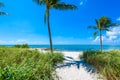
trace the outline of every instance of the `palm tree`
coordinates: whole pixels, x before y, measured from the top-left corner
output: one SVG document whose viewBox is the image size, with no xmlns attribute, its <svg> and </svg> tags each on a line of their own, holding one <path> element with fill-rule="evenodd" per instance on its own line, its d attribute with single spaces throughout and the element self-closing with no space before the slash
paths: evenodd
<svg viewBox="0 0 120 80">
<path fill-rule="evenodd" d="M 6 15 L 9 14 L 5 12 L 1 12 L 0 10 L 0 15 Z M 3 7 L 4 5 L 1 1 L 0 3 L 0 7 Z"/>
<path fill-rule="evenodd" d="M 97 26 L 88 26 L 88 28 L 92 28 L 95 29 L 94 36 L 95 38 L 97 34 L 99 31 L 100 41 L 100 50 L 102 53 L 102 31 L 110 31 L 109 28 L 114 26 L 118 26 L 118 24 L 116 23 L 112 23 L 111 19 L 105 16 L 102 16 L 101 18 L 97 20 L 98 19 L 95 19 L 96 25 Z"/>
<path fill-rule="evenodd" d="M 50 9 L 52 8 L 62 10 L 70 10 L 77 9 L 77 6 L 71 4 L 67 4 L 62 2 L 59 1 L 61 0 L 32 0 L 34 1 L 38 4 L 41 5 L 45 5 L 46 7 L 46 9 L 44 15 L 44 20 L 45 24 L 47 19 L 48 24 L 47 22 L 48 26 L 48 31 L 50 44 L 50 48 L 51 52 L 53 52 L 52 41 L 51 33 L 50 26 Z"/>
</svg>

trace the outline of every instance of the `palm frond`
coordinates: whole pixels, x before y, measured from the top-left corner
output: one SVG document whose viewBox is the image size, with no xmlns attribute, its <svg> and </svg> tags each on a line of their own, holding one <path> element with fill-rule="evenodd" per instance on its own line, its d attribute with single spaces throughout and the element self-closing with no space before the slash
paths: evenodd
<svg viewBox="0 0 120 80">
<path fill-rule="evenodd" d="M 4 12 L 0 12 L 0 15 L 8 15 L 8 13 Z"/>
<path fill-rule="evenodd" d="M 116 23 L 112 23 L 105 26 L 110 27 L 117 26 L 115 27 L 119 26 L 120 26 L 120 25 Z"/>
<path fill-rule="evenodd" d="M 90 29 L 88 28 L 92 28 L 96 30 L 97 28 L 98 30 L 97 26 L 89 26 L 86 28 Z"/>
<path fill-rule="evenodd" d="M 96 36 L 98 32 L 98 31 L 97 29 L 94 33 L 94 37 L 96 37 Z"/>
<path fill-rule="evenodd" d="M 39 5 L 45 4 L 45 1 L 47 0 L 33 0 L 33 2 L 35 2 Z"/>
<path fill-rule="evenodd" d="M 56 4 L 60 2 L 60 0 L 51 0 L 50 3 L 52 5 Z"/>
<path fill-rule="evenodd" d="M 72 10 L 77 9 L 77 6 L 70 4 L 60 3 L 56 3 L 58 4 L 54 4 L 53 6 L 55 9 L 64 10 Z"/>
<path fill-rule="evenodd" d="M 0 7 L 3 7 L 4 5 L 1 1 L 0 3 Z"/>
<path fill-rule="evenodd" d="M 44 14 L 44 22 L 46 25 L 46 22 L 48 14 L 48 10 L 46 10 Z"/>
<path fill-rule="evenodd" d="M 107 31 L 112 31 L 107 28 L 103 28 L 105 29 L 101 29 Z"/>
<path fill-rule="evenodd" d="M 95 22 L 98 28 L 100 28 L 99 23 L 100 22 L 96 19 L 95 18 Z"/>
<path fill-rule="evenodd" d="M 110 26 L 106 26 L 112 23 L 111 19 L 105 16 L 102 16 L 99 20 L 101 27 L 101 28 L 105 28 Z"/>
</svg>

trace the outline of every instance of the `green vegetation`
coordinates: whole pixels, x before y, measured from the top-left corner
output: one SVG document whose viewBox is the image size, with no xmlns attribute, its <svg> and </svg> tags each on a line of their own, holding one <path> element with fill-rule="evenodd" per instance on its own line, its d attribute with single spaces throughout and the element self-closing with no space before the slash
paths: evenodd
<svg viewBox="0 0 120 80">
<path fill-rule="evenodd" d="M 36 50 L 31 50 L 24 48 L 11 48 L 3 47 L 5 48 L 0 48 L 0 80 L 54 80 L 55 76 L 57 79 L 57 75 L 55 73 L 55 68 L 54 68 L 58 63 L 62 63 L 64 59 L 63 57 L 65 57 L 60 53 L 55 53 L 51 54 L 50 52 L 46 53 L 41 53 Z"/>
<path fill-rule="evenodd" d="M 27 44 L 20 44 L 22 45 L 18 44 L 13 46 L 15 48 L 29 48 L 29 45 Z"/>
<path fill-rule="evenodd" d="M 0 15 L 7 15 L 8 13 L 0 11 Z M 0 3 L 0 7 L 3 7 L 4 5 L 1 1 Z"/>
<path fill-rule="evenodd" d="M 88 26 L 88 28 L 92 28 L 95 29 L 94 36 L 95 38 L 96 36 L 99 31 L 100 41 L 100 49 L 102 53 L 102 31 L 110 31 L 109 28 L 112 27 L 118 26 L 118 24 L 114 23 L 112 23 L 111 19 L 105 16 L 102 16 L 99 20 L 95 19 L 96 25 L 97 26 Z"/>
<path fill-rule="evenodd" d="M 60 1 L 62 0 L 32 0 L 35 2 L 40 5 L 45 5 L 46 7 L 46 9 L 44 15 L 44 20 L 45 24 L 47 19 L 48 24 L 47 22 L 48 26 L 48 31 L 49 35 L 50 45 L 51 52 L 53 52 L 52 41 L 52 39 L 50 27 L 50 9 L 52 8 L 60 10 L 70 10 L 77 9 L 77 6 L 69 4 L 67 4 L 63 2 Z"/>
<path fill-rule="evenodd" d="M 103 51 L 105 52 L 97 51 L 85 51 L 82 57 L 83 59 L 84 57 L 85 61 L 91 65 L 93 65 L 93 66 L 99 73 L 100 71 L 100 75 L 101 74 L 107 78 L 107 80 L 119 80 L 120 78 L 120 51 L 118 50 L 113 50 L 109 51 Z"/>
</svg>

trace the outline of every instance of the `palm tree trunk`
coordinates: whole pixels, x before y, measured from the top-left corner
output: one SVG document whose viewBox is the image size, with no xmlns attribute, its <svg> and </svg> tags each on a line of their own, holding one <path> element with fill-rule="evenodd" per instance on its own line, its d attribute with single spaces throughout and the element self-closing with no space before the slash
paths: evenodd
<svg viewBox="0 0 120 80">
<path fill-rule="evenodd" d="M 52 40 L 51 32 L 50 27 L 50 17 L 49 8 L 48 10 L 48 14 L 47 19 L 48 17 L 47 21 L 48 19 L 48 31 L 49 37 L 50 47 L 51 53 L 53 53 Z"/>
<path fill-rule="evenodd" d="M 100 28 L 100 50 L 102 53 L 102 30 Z"/>
</svg>

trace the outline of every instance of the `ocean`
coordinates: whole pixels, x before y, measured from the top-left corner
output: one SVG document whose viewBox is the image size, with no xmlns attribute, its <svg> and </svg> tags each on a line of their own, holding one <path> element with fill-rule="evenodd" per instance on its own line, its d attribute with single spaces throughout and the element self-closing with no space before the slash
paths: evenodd
<svg viewBox="0 0 120 80">
<path fill-rule="evenodd" d="M 68 51 L 79 51 L 92 50 L 99 50 L 100 48 L 100 46 L 98 45 L 53 45 L 53 48 L 57 50 Z M 103 45 L 103 50 L 109 50 L 116 49 L 120 49 L 120 45 Z M 49 45 L 30 45 L 31 48 L 49 48 Z"/>
<path fill-rule="evenodd" d="M 99 50 L 100 48 L 100 46 L 98 45 L 53 45 L 53 47 L 55 50 L 66 51 L 79 51 L 92 50 Z M 103 50 L 107 50 L 118 49 L 120 50 L 120 45 L 103 45 Z M 49 45 L 29 45 L 30 48 L 49 48 Z M 4 45 L 10 47 L 14 45 Z"/>
</svg>

